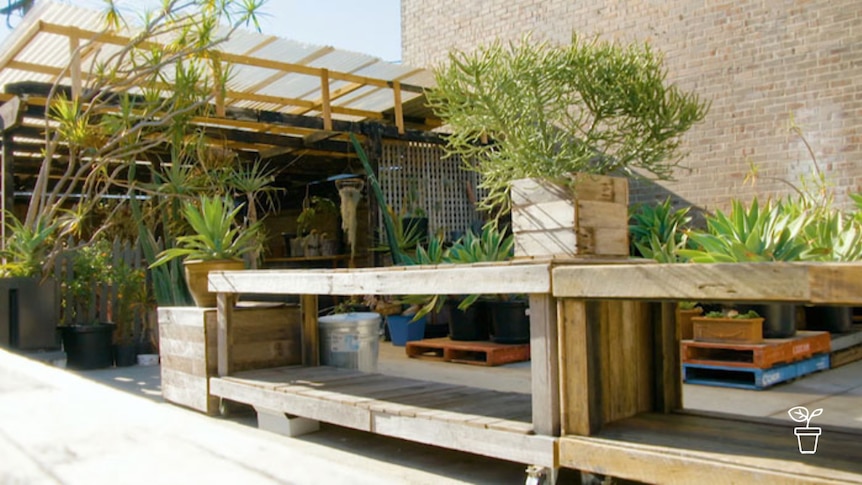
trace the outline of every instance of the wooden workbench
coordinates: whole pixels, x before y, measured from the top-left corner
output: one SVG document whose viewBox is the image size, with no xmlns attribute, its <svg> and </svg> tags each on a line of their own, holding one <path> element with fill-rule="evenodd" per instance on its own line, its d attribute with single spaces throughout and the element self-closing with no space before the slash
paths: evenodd
<svg viewBox="0 0 862 485">
<path fill-rule="evenodd" d="M 697 416 L 682 412 L 678 330 L 674 318 L 674 301 L 769 301 L 862 305 L 862 264 L 741 264 L 705 265 L 604 264 L 598 261 L 524 261 L 498 264 L 335 270 L 277 270 L 210 273 L 210 289 L 219 292 L 219 377 L 210 380 L 214 394 L 271 409 L 425 443 L 551 468 L 562 466 L 648 482 L 746 482 L 761 479 L 791 483 L 862 482 L 862 437 L 843 430 L 825 430 L 823 448 L 817 455 L 799 456 L 791 423 L 749 422 L 726 416 Z M 524 400 L 512 395 L 424 382 L 376 376 L 346 376 L 318 367 L 316 295 L 433 294 L 522 293 L 530 295 L 531 319 L 532 390 L 526 415 Z M 253 374 L 235 373 L 231 362 L 231 313 L 237 293 L 300 294 L 304 306 L 303 367 Z"/>
</svg>

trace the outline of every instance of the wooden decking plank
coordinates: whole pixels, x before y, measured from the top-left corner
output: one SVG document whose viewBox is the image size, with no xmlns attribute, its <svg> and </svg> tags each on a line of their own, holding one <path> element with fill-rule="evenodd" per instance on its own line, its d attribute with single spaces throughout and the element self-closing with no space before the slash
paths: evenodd
<svg viewBox="0 0 862 485">
<path fill-rule="evenodd" d="M 407 386 L 403 386 L 398 382 L 394 382 L 390 380 L 389 382 L 368 382 L 367 386 L 358 386 L 347 389 L 336 387 L 328 389 L 309 389 L 301 391 L 301 394 L 329 400 L 348 402 L 355 405 L 362 403 L 379 400 L 382 396 L 396 395 L 396 396 L 408 393 L 422 392 L 434 385 L 431 383 L 418 383 Z"/>
<path fill-rule="evenodd" d="M 529 403 L 530 397 L 525 395 L 511 394 L 503 393 L 498 391 L 483 390 L 457 399 L 453 399 L 447 402 L 439 404 L 433 408 L 420 413 L 417 417 L 425 417 L 431 419 L 440 419 L 448 421 L 468 421 L 475 418 L 492 416 L 497 403 L 505 396 L 519 396 L 518 399 L 522 399 L 526 398 L 525 402 Z M 529 408 L 529 404 L 525 404 L 525 408 Z"/>
<path fill-rule="evenodd" d="M 426 394 L 414 394 L 410 396 L 402 396 L 397 399 L 378 400 L 378 402 L 367 404 L 372 411 L 385 412 L 396 414 L 401 411 L 407 412 L 411 416 L 415 416 L 422 413 L 430 411 L 453 402 L 460 402 L 490 391 L 462 386 L 449 386 L 451 387 L 442 389 L 430 395 Z M 396 409 L 396 405 L 403 406 Z"/>
<path fill-rule="evenodd" d="M 425 415 L 433 419 L 442 420 L 452 422 L 460 422 L 472 426 L 483 427 L 494 420 L 507 420 L 512 417 L 520 415 L 526 410 L 530 409 L 531 400 L 529 396 L 513 394 L 506 396 L 490 396 L 486 398 L 466 401 L 458 405 L 443 407 Z"/>
<path fill-rule="evenodd" d="M 534 426 L 530 421 L 531 417 L 518 417 L 511 420 L 501 420 L 486 424 L 486 428 L 488 429 L 521 434 L 535 434 Z"/>
<path fill-rule="evenodd" d="M 794 423 L 770 423 L 676 414 L 664 415 L 651 413 L 609 424 L 597 436 L 587 437 L 564 436 L 560 441 L 560 461 L 564 466 L 647 482 L 686 483 L 710 482 L 719 476 L 728 483 L 747 483 L 755 481 L 766 481 L 776 483 L 862 483 L 862 441 L 859 434 L 833 429 L 824 429 L 816 454 L 800 455 L 793 431 Z"/>
</svg>

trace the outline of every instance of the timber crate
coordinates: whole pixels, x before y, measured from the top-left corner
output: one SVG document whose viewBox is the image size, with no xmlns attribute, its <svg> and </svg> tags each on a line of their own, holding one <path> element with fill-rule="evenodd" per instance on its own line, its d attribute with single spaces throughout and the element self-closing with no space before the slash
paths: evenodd
<svg viewBox="0 0 862 485">
<path fill-rule="evenodd" d="M 217 308 L 183 307 L 158 307 L 159 329 L 159 346 L 161 365 L 161 387 L 163 396 L 167 401 L 185 406 L 211 415 L 218 413 L 219 399 L 209 393 L 209 378 L 217 375 Z M 298 305 L 286 305 L 279 303 L 262 303 L 240 302 L 234 310 L 232 324 L 232 341 L 229 346 L 233 371 L 249 370 L 301 364 L 301 317 Z"/>
<path fill-rule="evenodd" d="M 795 337 L 782 339 L 765 339 L 761 344 L 726 343 L 704 342 L 689 340 L 682 341 L 682 358 L 684 363 L 767 369 L 779 364 L 793 362 L 809 358 L 816 354 L 830 353 L 830 344 L 831 340 L 829 332 L 807 331 L 799 331 Z"/>
<path fill-rule="evenodd" d="M 756 344 L 763 342 L 763 318 L 747 318 L 743 319 L 733 318 L 718 318 L 692 317 L 693 339 L 697 341 L 727 343 L 747 343 Z"/>
<path fill-rule="evenodd" d="M 591 255 L 627 257 L 629 253 L 628 234 L 628 182 L 626 178 L 584 174 L 578 174 L 573 177 L 572 186 L 558 184 L 547 180 L 533 178 L 516 180 L 511 183 L 512 219 L 512 228 L 515 238 L 515 257 L 537 257 L 550 256 L 567 257 Z"/>
<path fill-rule="evenodd" d="M 683 379 L 685 383 L 758 390 L 763 390 L 776 384 L 830 368 L 830 354 L 821 354 L 798 362 L 780 365 L 767 369 L 736 367 L 721 365 L 683 364 Z"/>
<path fill-rule="evenodd" d="M 510 363 L 530 360 L 530 344 L 503 344 L 486 341 L 454 341 L 448 338 L 438 338 L 407 342 L 406 351 L 408 357 L 421 359 L 489 366 L 495 366 Z"/>
</svg>

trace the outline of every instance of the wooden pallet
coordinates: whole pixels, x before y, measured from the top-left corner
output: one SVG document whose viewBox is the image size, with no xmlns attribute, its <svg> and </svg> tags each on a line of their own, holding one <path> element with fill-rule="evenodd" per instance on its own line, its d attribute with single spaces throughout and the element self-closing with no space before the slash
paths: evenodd
<svg viewBox="0 0 862 485">
<path fill-rule="evenodd" d="M 447 338 L 438 338 L 408 342 L 406 346 L 406 352 L 409 357 L 421 359 L 489 366 L 495 366 L 510 363 L 530 360 L 530 344 L 502 344 L 485 341 L 454 341 Z"/>
<path fill-rule="evenodd" d="M 830 354 L 821 354 L 811 358 L 788 364 L 780 365 L 767 369 L 725 366 L 721 365 L 683 364 L 683 379 L 685 383 L 758 390 L 763 390 L 776 384 L 800 377 L 811 373 L 830 368 Z"/>
<path fill-rule="evenodd" d="M 768 369 L 778 364 L 791 363 L 810 358 L 815 355 L 830 352 L 830 344 L 831 340 L 829 332 L 807 331 L 799 331 L 795 337 L 783 339 L 766 339 L 760 344 L 723 343 L 688 340 L 682 341 L 682 359 L 684 363 Z"/>
</svg>

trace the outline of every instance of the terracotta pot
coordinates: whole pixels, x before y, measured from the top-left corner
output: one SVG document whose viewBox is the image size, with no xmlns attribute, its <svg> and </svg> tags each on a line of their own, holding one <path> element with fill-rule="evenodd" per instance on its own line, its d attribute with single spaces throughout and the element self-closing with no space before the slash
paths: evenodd
<svg viewBox="0 0 862 485">
<path fill-rule="evenodd" d="M 218 271 L 241 270 L 245 269 L 245 263 L 240 260 L 217 260 L 211 261 L 192 260 L 184 262 L 186 281 L 190 292 L 195 302 L 198 307 L 216 307 L 216 293 L 212 293 L 208 291 L 208 283 L 207 279 L 210 271 Z"/>
</svg>

